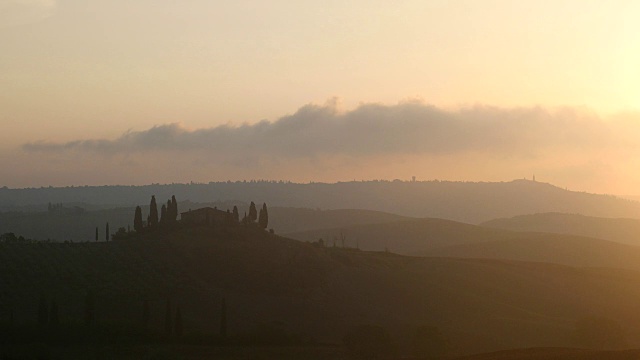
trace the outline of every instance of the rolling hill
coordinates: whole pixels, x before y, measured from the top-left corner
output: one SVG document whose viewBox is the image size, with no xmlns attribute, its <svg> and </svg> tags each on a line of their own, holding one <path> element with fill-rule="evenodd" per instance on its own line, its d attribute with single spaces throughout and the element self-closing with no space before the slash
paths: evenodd
<svg viewBox="0 0 640 360">
<path fill-rule="evenodd" d="M 547 262 L 573 266 L 623 268 L 640 270 L 640 247 L 623 244 L 611 241 L 581 236 L 545 233 L 520 232 L 480 226 L 439 219 L 418 219 L 379 224 L 357 225 L 341 228 L 324 229 L 288 234 L 291 238 L 313 242 L 322 238 L 328 246 L 332 246 L 335 238 L 337 247 L 341 247 L 341 236 L 345 237 L 345 245 L 371 251 L 388 251 L 405 255 L 497 259 L 543 262 Z"/>
<path fill-rule="evenodd" d="M 343 247 L 342 241 L 344 237 L 344 246 L 373 251 L 389 251 L 395 253 L 407 255 L 415 255 L 430 249 L 459 244 L 485 242 L 517 236 L 514 232 L 477 226 L 444 219 L 427 218 L 371 224 L 365 224 L 306 231 L 284 234 L 287 236 L 302 241 L 312 242 L 322 239 L 329 246 L 334 246 Z"/>
<path fill-rule="evenodd" d="M 525 180 L 516 180 L 508 182 L 458 182 L 433 180 L 414 182 L 398 181 L 358 181 L 334 183 L 318 183 L 300 184 L 284 182 L 253 181 L 247 182 L 214 182 L 206 184 L 178 184 L 135 186 L 116 186 L 14 189 L 0 188 L 0 211 L 12 211 L 40 206 L 45 210 L 47 202 L 62 203 L 109 204 L 113 207 L 134 207 L 141 204 L 148 204 L 152 194 L 158 199 L 168 199 L 174 194 L 179 201 L 210 202 L 228 201 L 266 203 L 271 207 L 285 207 L 335 209 L 363 209 L 387 212 L 414 217 L 431 217 L 448 219 L 476 224 L 493 219 L 526 214 L 548 212 L 579 213 L 590 216 L 640 218 L 640 203 L 611 196 L 571 191 L 544 183 Z"/>
<path fill-rule="evenodd" d="M 583 267 L 599 267 L 622 268 L 640 270 L 640 247 L 598 239 L 585 237 L 544 233 L 517 233 L 513 238 L 477 243 L 471 243 L 448 246 L 425 251 L 420 254 L 426 256 L 436 256 L 462 258 L 502 259 L 523 261 L 544 262 Z"/>
<path fill-rule="evenodd" d="M 640 350 L 608 351 L 601 351 L 582 349 L 554 348 L 534 348 L 530 349 L 523 349 L 495 352 L 487 354 L 481 354 L 462 357 L 455 360 L 530 360 L 534 359 L 539 360 L 600 360 L 604 359 L 609 360 L 632 360 L 640 358 Z"/>
<path fill-rule="evenodd" d="M 48 212 L 40 211 L 0 212 L 0 234 L 12 232 L 30 239 L 64 241 L 82 241 L 95 240 L 95 228 L 99 226 L 99 241 L 105 241 L 105 226 L 109 221 L 111 233 L 115 233 L 119 227 L 132 227 L 135 207 L 92 210 L 85 211 L 81 208 L 68 207 L 64 209 L 70 211 Z M 273 228 L 278 233 L 283 233 L 318 229 L 330 227 L 389 222 L 411 219 L 407 217 L 377 211 L 348 209 L 334 210 L 276 207 L 270 207 L 269 212 L 269 228 Z M 248 212 L 249 204 L 236 202 L 195 203 L 188 201 L 178 202 L 179 212 L 208 206 L 226 210 L 238 206 L 240 213 Z M 143 213 L 148 214 L 148 206 L 143 206 Z M 77 209 L 82 211 L 73 211 Z"/>
<path fill-rule="evenodd" d="M 482 223 L 482 226 L 501 229 L 520 231 L 547 232 L 552 233 L 577 235 L 594 237 L 618 242 L 627 244 L 640 245 L 640 219 L 622 218 L 607 218 L 588 216 L 576 214 L 554 213 L 541 213 L 528 215 L 524 215 L 507 218 L 496 219 Z"/>
<path fill-rule="evenodd" d="M 95 291 L 98 320 L 118 324 L 134 324 L 140 322 L 143 299 L 150 300 L 151 328 L 162 328 L 166 300 L 181 306 L 186 333 L 216 334 L 218 328 L 221 298 L 227 298 L 229 333 L 240 334 L 273 322 L 295 334 L 304 334 L 320 341 L 339 342 L 351 326 L 366 323 L 380 324 L 389 329 L 404 350 L 416 326 L 425 324 L 438 326 L 452 344 L 452 354 L 466 354 L 535 346 L 581 346 L 575 335 L 575 321 L 593 315 L 616 320 L 626 332 L 628 346 L 640 346 L 640 336 L 636 330 L 640 327 L 640 272 L 619 269 L 570 267 L 553 264 L 495 260 L 408 257 L 391 254 L 319 247 L 255 230 L 235 228 L 222 231 L 208 228 L 190 228 L 167 235 L 110 243 L 71 243 L 0 244 L 0 323 L 12 313 L 17 324 L 33 324 L 40 294 L 59 302 L 61 323 L 81 322 L 85 296 L 88 290 Z"/>
<path fill-rule="evenodd" d="M 329 228 L 343 227 L 368 224 L 385 223 L 412 219 L 412 218 L 379 211 L 356 209 L 344 209 L 328 210 L 297 208 L 273 207 L 269 209 L 270 222 L 269 227 L 282 234 Z"/>
</svg>

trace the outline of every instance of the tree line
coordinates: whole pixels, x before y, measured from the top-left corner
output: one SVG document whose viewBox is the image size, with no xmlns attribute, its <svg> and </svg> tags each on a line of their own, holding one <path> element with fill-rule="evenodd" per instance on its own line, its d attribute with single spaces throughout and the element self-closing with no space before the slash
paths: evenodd
<svg viewBox="0 0 640 360">
<path fill-rule="evenodd" d="M 139 204 L 135 209 L 133 223 L 133 231 L 128 228 L 120 227 L 112 237 L 117 240 L 125 239 L 133 236 L 160 231 L 168 231 L 176 229 L 187 225 L 178 220 L 178 204 L 175 195 L 162 204 L 158 212 L 158 203 L 154 194 L 152 195 L 149 206 L 149 211 L 145 221 L 143 215 L 142 207 Z M 251 201 L 248 212 L 245 212 L 241 219 L 238 207 L 234 206 L 232 210 L 227 209 L 224 224 L 229 226 L 238 225 L 256 225 L 261 228 L 266 230 L 269 223 L 268 205 L 264 202 L 259 210 L 255 203 Z M 110 237 L 108 222 L 106 225 L 106 236 L 108 241 Z M 98 241 L 99 230 L 96 226 L 96 241 Z"/>
</svg>

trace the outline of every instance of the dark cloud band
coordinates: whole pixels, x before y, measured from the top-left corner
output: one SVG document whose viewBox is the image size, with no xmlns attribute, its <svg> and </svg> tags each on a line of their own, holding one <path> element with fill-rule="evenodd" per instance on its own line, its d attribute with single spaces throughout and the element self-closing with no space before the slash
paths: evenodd
<svg viewBox="0 0 640 360">
<path fill-rule="evenodd" d="M 262 121 L 255 124 L 236 126 L 226 125 L 189 131 L 177 123 L 161 125 L 142 131 L 130 131 L 115 139 L 79 140 L 65 143 L 35 142 L 24 144 L 22 148 L 28 152 L 63 152 L 78 151 L 108 154 L 146 152 L 206 151 L 233 154 L 241 156 L 271 155 L 285 157 L 310 157 L 324 155 L 369 156 L 403 154 L 451 154 L 469 152 L 530 155 L 547 148 L 560 149 L 607 146 L 615 144 L 617 140 L 612 134 L 612 125 L 590 114 L 569 109 L 551 111 L 539 107 L 507 109 L 480 106 L 448 110 L 417 103 L 391 105 L 367 104 L 347 112 L 340 112 L 332 105 L 306 105 L 293 114 L 272 122 Z"/>
</svg>

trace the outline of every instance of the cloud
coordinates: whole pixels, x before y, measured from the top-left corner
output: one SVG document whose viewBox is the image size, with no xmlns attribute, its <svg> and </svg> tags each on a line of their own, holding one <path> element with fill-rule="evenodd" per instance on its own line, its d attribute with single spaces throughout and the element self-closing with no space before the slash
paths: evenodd
<svg viewBox="0 0 640 360">
<path fill-rule="evenodd" d="M 159 125 L 143 131 L 129 131 L 115 139 L 90 139 L 59 143 L 38 141 L 24 144 L 22 148 L 27 152 L 63 153 L 76 151 L 103 154 L 203 151 L 209 154 L 215 153 L 244 158 L 272 156 L 278 158 L 312 158 L 322 156 L 371 157 L 404 154 L 444 155 L 470 153 L 503 156 L 537 156 L 548 151 L 593 149 L 619 146 L 621 139 L 616 127 L 587 112 L 570 109 L 549 110 L 540 107 L 507 109 L 484 106 L 465 107 L 454 110 L 447 110 L 415 102 L 394 105 L 366 104 L 350 111 L 338 112 L 334 101 L 323 105 L 306 105 L 293 114 L 271 122 L 265 121 L 237 126 L 227 124 L 210 128 L 190 130 L 177 123 Z"/>
<path fill-rule="evenodd" d="M 294 113 L 273 121 L 237 125 L 229 124 L 209 128 L 189 129 L 178 123 L 159 125 L 141 131 L 128 131 L 113 139 L 78 139 L 68 142 L 30 142 L 3 158 L 0 152 L 0 167 L 13 170 L 0 179 L 0 184 L 22 187 L 27 186 L 83 184 L 133 184 L 264 179 L 331 182 L 358 179 L 408 179 L 415 175 L 419 180 L 437 179 L 483 181 L 502 181 L 536 174 L 536 179 L 572 189 L 600 192 L 634 194 L 640 177 L 640 144 L 635 140 L 640 131 L 640 114 L 624 114 L 614 117 L 602 118 L 586 110 L 570 108 L 551 109 L 539 107 L 521 108 L 501 108 L 486 106 L 474 106 L 446 109 L 414 102 L 393 105 L 365 104 L 349 111 L 342 111 L 331 101 L 324 105 L 307 104 Z"/>
<path fill-rule="evenodd" d="M 51 16 L 55 11 L 57 4 L 56 0 L 0 0 L 0 28 L 22 25 L 38 22 Z"/>
</svg>

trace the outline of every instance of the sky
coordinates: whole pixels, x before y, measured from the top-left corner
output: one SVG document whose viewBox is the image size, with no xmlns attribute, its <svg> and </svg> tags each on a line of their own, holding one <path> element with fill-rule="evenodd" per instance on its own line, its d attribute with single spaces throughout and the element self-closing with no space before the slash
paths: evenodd
<svg viewBox="0 0 640 360">
<path fill-rule="evenodd" d="M 197 182 L 255 179 L 327 182 L 378 179 L 505 181 L 526 177 L 581 191 L 627 195 L 640 194 L 640 151 L 636 140 L 640 135 L 640 29 L 638 1 L 422 0 L 261 1 L 161 0 L 0 0 L 0 168 L 0 186 L 16 187 Z"/>
</svg>

